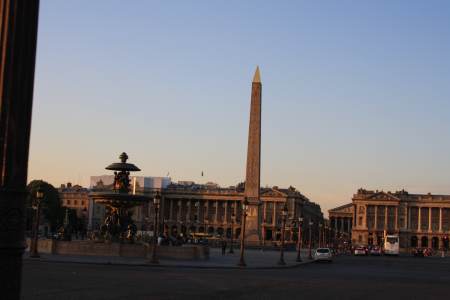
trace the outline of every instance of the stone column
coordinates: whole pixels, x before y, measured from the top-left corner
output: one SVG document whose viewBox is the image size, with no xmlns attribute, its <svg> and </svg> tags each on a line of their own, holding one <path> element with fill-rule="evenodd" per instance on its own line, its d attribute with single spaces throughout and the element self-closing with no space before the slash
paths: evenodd
<svg viewBox="0 0 450 300">
<path fill-rule="evenodd" d="M 340 232 L 344 233 L 345 232 L 344 227 L 344 218 L 342 217 L 338 218 L 340 219 Z"/>
<path fill-rule="evenodd" d="M 388 228 L 388 207 L 386 204 L 385 209 L 385 213 L 384 228 L 382 229 L 387 230 Z"/>
<path fill-rule="evenodd" d="M 209 224 L 211 222 L 209 214 L 209 210 L 210 200 L 205 200 L 206 202 L 206 208 L 205 217 L 208 221 Z M 206 229 L 205 232 L 207 232 Z"/>
<path fill-rule="evenodd" d="M 216 208 L 215 211 L 215 224 L 218 224 L 219 222 L 219 201 L 215 201 Z"/>
<path fill-rule="evenodd" d="M 263 203 L 263 217 L 264 223 L 266 222 L 267 212 L 267 206 L 266 204 L 268 203 L 264 202 Z"/>
<path fill-rule="evenodd" d="M 439 232 L 442 232 L 442 208 L 443 207 L 439 208 Z"/>
<path fill-rule="evenodd" d="M 378 214 L 378 207 L 377 205 L 373 206 L 376 208 L 374 208 L 375 212 L 375 219 L 374 223 L 375 231 L 377 231 L 378 221 L 377 222 Z"/>
<path fill-rule="evenodd" d="M 335 237 L 337 237 L 338 229 L 338 218 L 336 217 L 332 218 L 334 219 L 335 235 Z"/>
<path fill-rule="evenodd" d="M 418 207 L 418 231 L 422 231 L 421 226 L 421 207 Z"/>
<path fill-rule="evenodd" d="M 395 218 L 394 229 L 397 230 L 398 230 L 398 206 L 396 206 L 395 209 Z"/>
<path fill-rule="evenodd" d="M 32 108 L 37 32 L 39 4 L 38 0 L 21 1 L 1 0 L 0 5 L 0 47 L 1 51 L 0 60 L 0 201 L 0 217 L 1 221 L 0 232 L 0 284 L 2 299 L 19 299 L 21 286 L 22 255 L 25 248 L 24 231 L 26 190 L 30 133 Z"/>
<path fill-rule="evenodd" d="M 183 204 L 181 199 L 177 201 L 177 221 L 181 222 L 182 218 L 181 219 L 182 209 L 182 204 Z M 180 228 L 178 229 L 181 229 L 181 226 L 179 226 Z"/>
<path fill-rule="evenodd" d="M 228 226 L 228 204 L 229 204 L 227 200 L 224 203 L 224 218 L 223 223 L 227 224 Z"/>
<path fill-rule="evenodd" d="M 412 229 L 411 222 L 411 207 L 407 207 L 407 226 L 406 226 L 408 230 L 411 230 Z"/>
<path fill-rule="evenodd" d="M 277 202 L 273 202 L 273 218 L 272 222 L 274 227 L 276 228 L 277 224 L 276 219 L 277 213 L 276 215 L 277 207 Z"/>
<path fill-rule="evenodd" d="M 187 210 L 186 219 L 186 223 L 191 223 L 192 221 L 192 214 L 191 210 L 192 200 L 188 199 L 186 204 Z"/>
<path fill-rule="evenodd" d="M 428 231 L 431 232 L 432 230 L 432 209 L 430 206 L 428 209 Z"/>
</svg>

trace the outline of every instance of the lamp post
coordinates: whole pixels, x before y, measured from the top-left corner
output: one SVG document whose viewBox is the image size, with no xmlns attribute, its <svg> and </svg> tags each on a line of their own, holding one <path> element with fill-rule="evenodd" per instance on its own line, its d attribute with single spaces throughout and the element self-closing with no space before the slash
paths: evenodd
<svg viewBox="0 0 450 300">
<path fill-rule="evenodd" d="M 156 255 L 158 236 L 158 217 L 159 209 L 161 198 L 159 191 L 157 191 L 153 199 L 155 216 L 154 219 L 154 226 L 152 251 L 152 255 L 150 263 L 154 264 L 158 264 L 160 262 L 159 261 Z"/>
<path fill-rule="evenodd" d="M 278 262 L 278 265 L 285 265 L 284 256 L 284 249 L 285 231 L 286 220 L 288 213 L 288 211 L 287 204 L 285 203 L 282 210 L 281 215 L 282 213 L 282 224 L 281 241 L 280 254 L 280 258 Z"/>
<path fill-rule="evenodd" d="M 40 208 L 41 202 L 44 197 L 44 195 L 43 191 L 40 186 L 36 191 L 35 200 L 32 206 L 34 210 L 36 210 L 35 218 L 36 218 L 34 225 L 33 232 L 33 239 L 31 243 L 30 244 L 30 257 L 35 258 L 39 258 L 40 256 L 38 252 L 38 234 L 39 226 L 40 212 Z"/>
<path fill-rule="evenodd" d="M 235 215 L 233 212 L 231 215 L 231 229 L 230 246 L 229 253 L 234 253 L 233 246 L 233 241 L 234 229 L 234 225 Z"/>
<path fill-rule="evenodd" d="M 310 219 L 309 224 L 309 253 L 308 257 L 309 259 L 313 259 L 312 254 L 312 229 L 313 223 Z"/>
<path fill-rule="evenodd" d="M 322 228 L 323 224 L 321 223 L 319 223 L 319 231 L 318 246 L 319 248 L 322 247 L 322 237 L 323 233 L 322 232 Z"/>
<path fill-rule="evenodd" d="M 298 233 L 297 250 L 297 257 L 296 261 L 299 262 L 303 261 L 302 260 L 301 257 L 302 239 L 302 231 L 303 217 L 300 216 L 298 219 Z"/>
<path fill-rule="evenodd" d="M 244 260 L 245 237 L 246 217 L 247 217 L 248 201 L 246 196 L 242 204 L 242 216 L 241 235 L 240 255 L 240 259 L 238 265 L 238 266 L 243 267 L 247 266 Z"/>
</svg>

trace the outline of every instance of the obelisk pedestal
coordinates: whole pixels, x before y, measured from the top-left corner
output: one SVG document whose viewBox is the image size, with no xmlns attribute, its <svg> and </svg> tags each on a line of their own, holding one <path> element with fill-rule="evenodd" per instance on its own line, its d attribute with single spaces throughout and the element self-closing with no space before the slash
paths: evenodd
<svg viewBox="0 0 450 300">
<path fill-rule="evenodd" d="M 262 215 L 261 211 L 260 190 L 261 143 L 261 98 L 262 84 L 261 84 L 259 68 L 257 67 L 254 76 L 252 84 L 251 103 L 249 129 L 248 146 L 246 175 L 245 190 L 244 195 L 249 203 L 247 214 L 246 239 L 247 244 L 252 245 L 260 245 L 260 241 L 262 240 L 261 231 Z"/>
</svg>

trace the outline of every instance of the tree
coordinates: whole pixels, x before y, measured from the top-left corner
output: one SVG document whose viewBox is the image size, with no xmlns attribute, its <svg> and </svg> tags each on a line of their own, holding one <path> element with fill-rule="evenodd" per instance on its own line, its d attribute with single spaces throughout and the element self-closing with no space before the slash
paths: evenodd
<svg viewBox="0 0 450 300">
<path fill-rule="evenodd" d="M 58 191 L 50 184 L 42 180 L 33 180 L 28 184 L 27 188 L 28 194 L 26 203 L 26 207 L 31 209 L 37 191 L 39 188 L 43 191 L 44 197 L 41 203 L 41 208 L 44 218 L 48 221 L 50 225 L 50 229 L 52 232 L 56 231 L 57 227 L 63 223 L 64 217 L 64 209 L 62 206 Z M 30 211 L 29 209 L 26 211 Z"/>
</svg>

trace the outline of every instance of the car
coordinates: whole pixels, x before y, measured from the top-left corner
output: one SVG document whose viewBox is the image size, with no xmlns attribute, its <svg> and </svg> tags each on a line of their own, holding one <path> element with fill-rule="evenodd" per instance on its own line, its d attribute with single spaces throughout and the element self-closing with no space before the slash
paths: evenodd
<svg viewBox="0 0 450 300">
<path fill-rule="evenodd" d="M 333 257 L 332 252 L 329 248 L 317 248 L 314 255 L 314 260 L 317 261 L 325 261 L 332 262 Z"/>
<path fill-rule="evenodd" d="M 365 247 L 359 246 L 360 247 L 356 247 L 354 251 L 354 255 L 357 256 L 366 256 L 368 253 Z"/>
<path fill-rule="evenodd" d="M 371 248 L 369 252 L 371 256 L 380 256 L 382 255 L 382 251 L 380 247 L 376 246 L 375 246 Z"/>
</svg>

